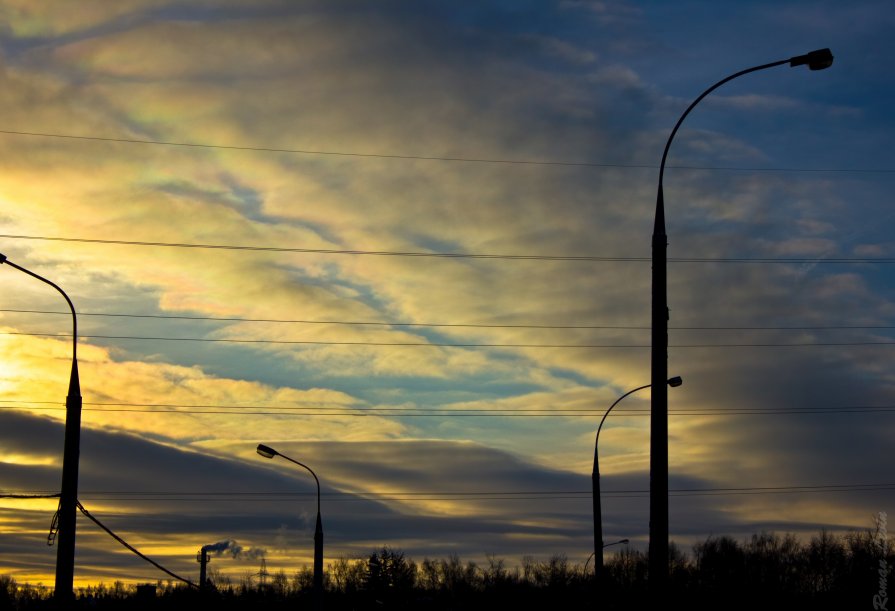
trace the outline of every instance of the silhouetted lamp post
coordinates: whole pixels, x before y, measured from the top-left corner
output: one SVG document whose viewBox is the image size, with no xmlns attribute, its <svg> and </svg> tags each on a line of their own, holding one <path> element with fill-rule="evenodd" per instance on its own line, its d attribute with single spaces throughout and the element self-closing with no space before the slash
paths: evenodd
<svg viewBox="0 0 895 611">
<path fill-rule="evenodd" d="M 0 254 L 0 264 L 4 263 L 53 287 L 64 297 L 71 311 L 73 324 L 73 338 L 72 361 L 69 388 L 66 400 L 66 414 L 60 501 L 58 509 L 58 529 L 57 558 L 54 597 L 59 601 L 68 601 L 73 598 L 73 585 L 78 483 L 80 427 L 82 402 L 80 391 L 77 357 L 77 316 L 72 302 L 68 296 L 58 285 L 35 273 L 8 260 L 5 255 Z"/>
<path fill-rule="evenodd" d="M 280 453 L 272 448 L 262 444 L 257 445 L 257 453 L 262 456 L 269 459 L 279 456 L 286 460 L 304 468 L 314 477 L 317 489 L 317 508 L 316 527 L 314 537 L 314 569 L 313 573 L 314 587 L 317 608 L 322 610 L 323 602 L 323 534 L 320 504 L 320 483 L 318 478 L 314 471 L 306 465 L 300 462 Z"/>
<path fill-rule="evenodd" d="M 625 544 L 629 543 L 629 539 L 625 538 L 620 540 L 602 545 L 602 550 L 615 545 Z M 592 552 L 588 557 L 585 564 L 584 569 L 585 576 L 587 572 L 587 567 L 591 559 L 596 556 L 596 552 Z"/>
<path fill-rule="evenodd" d="M 628 396 L 652 385 L 648 384 L 630 390 L 617 398 L 604 414 L 601 420 L 596 433 L 592 477 L 592 493 L 594 532 L 594 551 L 593 555 L 595 559 L 595 579 L 599 581 L 602 576 L 603 568 L 603 562 L 602 549 L 620 542 L 628 543 L 627 539 L 614 543 L 604 545 L 602 537 L 602 522 L 601 499 L 599 465 L 598 458 L 598 446 L 600 432 L 605 421 L 612 409 Z M 681 386 L 683 382 L 680 375 L 667 380 L 668 386 L 675 387 Z"/>
<path fill-rule="evenodd" d="M 728 76 L 710 87 L 694 100 L 677 121 L 666 143 L 660 166 L 654 228 L 652 240 L 652 337 L 651 378 L 653 389 L 651 404 L 649 578 L 655 592 L 662 592 L 668 576 L 668 551 L 669 537 L 668 514 L 668 441 L 667 418 L 667 390 L 663 382 L 667 377 L 667 330 L 669 315 L 667 303 L 667 242 L 662 184 L 666 160 L 672 141 L 683 121 L 698 103 L 718 87 L 736 78 L 754 72 L 786 64 L 792 67 L 806 65 L 811 70 L 821 70 L 833 65 L 833 55 L 829 49 L 821 49 L 799 56 L 753 67 Z"/>
</svg>

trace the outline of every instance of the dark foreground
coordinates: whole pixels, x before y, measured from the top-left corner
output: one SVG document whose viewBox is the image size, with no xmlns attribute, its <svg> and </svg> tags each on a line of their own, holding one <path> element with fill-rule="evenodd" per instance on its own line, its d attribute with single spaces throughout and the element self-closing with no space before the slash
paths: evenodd
<svg viewBox="0 0 895 611">
<path fill-rule="evenodd" d="M 663 609 L 667 608 L 745 610 L 889 610 L 888 594 L 895 564 L 891 539 L 869 531 L 839 537 L 823 532 L 804 545 L 790 535 L 760 534 L 741 544 L 729 537 L 711 537 L 686 556 L 672 545 L 668 588 L 658 600 L 650 601 L 647 557 L 638 551 L 624 550 L 609 557 L 598 586 L 592 566 L 572 565 L 561 555 L 542 563 L 525 557 L 519 568 L 507 569 L 504 561 L 490 558 L 484 567 L 454 557 L 444 560 L 425 560 L 418 565 L 399 552 L 385 547 L 362 561 L 335 560 L 326 568 L 323 607 L 328 610 L 404 609 L 461 610 L 496 609 Z M 305 568 L 290 577 L 281 572 L 263 577 L 247 577 L 237 584 L 223 575 L 212 575 L 204 591 L 166 582 L 130 587 L 117 582 L 110 587 L 102 585 L 79 591 L 70 608 L 89 610 L 137 609 L 174 611 L 213 608 L 217 611 L 233 609 L 317 609 L 311 571 Z M 59 608 L 46 592 L 0 577 L 0 611 Z"/>
</svg>

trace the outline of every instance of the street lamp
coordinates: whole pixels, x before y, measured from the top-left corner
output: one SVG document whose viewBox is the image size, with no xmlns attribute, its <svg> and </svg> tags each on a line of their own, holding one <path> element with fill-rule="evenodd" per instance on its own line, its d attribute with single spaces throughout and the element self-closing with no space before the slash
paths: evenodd
<svg viewBox="0 0 895 611">
<path fill-rule="evenodd" d="M 260 443 L 257 447 L 257 453 L 263 457 L 270 459 L 279 456 L 286 460 L 306 469 L 315 479 L 317 490 L 317 508 L 316 525 L 314 537 L 314 562 L 313 579 L 316 602 L 316 606 L 318 610 L 323 608 L 323 534 L 320 505 L 320 483 L 318 477 L 310 467 L 279 452 L 270 447 Z"/>
<path fill-rule="evenodd" d="M 806 54 L 753 67 L 730 75 L 710 87 L 694 100 L 677 121 L 666 143 L 660 166 L 652 246 L 652 330 L 651 381 L 654 389 L 651 400 L 650 489 L 649 578 L 655 592 L 663 592 L 668 574 L 668 451 L 667 390 L 662 381 L 667 378 L 668 319 L 669 313 L 667 302 L 667 242 L 662 181 L 667 157 L 672 141 L 683 121 L 698 103 L 721 85 L 746 74 L 786 64 L 792 67 L 806 65 L 811 70 L 821 70 L 833 65 L 833 55 L 829 49 L 821 49 Z"/>
<path fill-rule="evenodd" d="M 602 549 L 614 544 L 604 545 L 602 537 L 602 523 L 601 500 L 600 481 L 598 457 L 598 445 L 600 432 L 605 421 L 612 409 L 628 396 L 638 391 L 648 388 L 652 385 L 648 384 L 633 389 L 620 396 L 605 412 L 601 420 L 596 433 L 592 477 L 592 491 L 594 538 L 594 551 L 593 555 L 595 559 L 595 578 L 598 582 L 603 572 L 603 564 Z M 668 386 L 675 387 L 681 386 L 683 382 L 681 376 L 676 376 L 667 380 Z M 622 542 L 628 542 L 625 538 Z"/>
<path fill-rule="evenodd" d="M 60 499 L 57 516 L 58 522 L 54 520 L 58 535 L 57 557 L 54 596 L 57 601 L 66 602 L 73 598 L 73 587 L 79 459 L 80 427 L 82 402 L 79 379 L 77 359 L 77 316 L 72 302 L 68 296 L 58 285 L 35 273 L 8 260 L 5 255 L 0 254 L 0 264 L 4 263 L 53 287 L 64 297 L 71 311 L 73 324 L 72 362 L 69 387 L 66 402 L 66 414 Z"/>
<path fill-rule="evenodd" d="M 604 549 L 616 545 L 625 544 L 629 543 L 629 539 L 625 538 L 620 540 L 602 545 L 602 549 Z M 587 559 L 584 568 L 584 574 L 586 575 L 587 571 L 587 567 L 591 559 L 596 556 L 596 552 L 592 552 Z"/>
</svg>

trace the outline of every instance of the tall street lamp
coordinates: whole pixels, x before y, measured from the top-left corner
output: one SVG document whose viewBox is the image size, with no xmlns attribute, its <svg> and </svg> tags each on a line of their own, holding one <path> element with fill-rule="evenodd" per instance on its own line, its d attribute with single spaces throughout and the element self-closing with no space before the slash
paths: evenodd
<svg viewBox="0 0 895 611">
<path fill-rule="evenodd" d="M 598 456 L 598 445 L 600 432 L 605 421 L 612 409 L 628 396 L 652 385 L 648 384 L 633 389 L 623 394 L 607 409 L 601 420 L 596 433 L 592 477 L 592 492 L 594 535 L 594 551 L 593 555 L 595 559 L 594 576 L 598 583 L 602 576 L 603 568 L 603 559 L 602 550 L 612 544 L 604 545 L 602 537 L 602 521 L 600 480 Z M 681 386 L 683 382 L 680 375 L 667 380 L 668 386 L 675 387 Z M 627 542 L 627 538 L 621 541 Z"/>
<path fill-rule="evenodd" d="M 317 491 L 317 508 L 316 525 L 314 537 L 314 562 L 313 579 L 316 603 L 317 610 L 322 609 L 323 605 L 323 534 L 320 505 L 320 483 L 318 478 L 314 471 L 306 465 L 300 462 L 280 453 L 272 448 L 260 443 L 257 447 L 257 453 L 263 457 L 270 459 L 279 456 L 286 460 L 306 469 L 315 479 Z"/>
<path fill-rule="evenodd" d="M 669 542 L 668 509 L 668 455 L 667 390 L 663 382 L 667 377 L 668 318 L 669 314 L 667 303 L 667 242 L 662 181 L 667 157 L 672 141 L 683 121 L 698 103 L 718 87 L 736 78 L 754 72 L 786 64 L 792 67 L 806 65 L 811 70 L 821 70 L 833 65 L 833 55 L 829 49 L 821 49 L 806 54 L 753 67 L 730 75 L 710 87 L 694 100 L 677 121 L 665 146 L 660 167 L 652 246 L 652 332 L 651 379 L 653 390 L 651 401 L 649 577 L 655 592 L 663 592 L 668 576 L 668 546 Z"/>
<path fill-rule="evenodd" d="M 58 285 L 35 273 L 8 260 L 5 255 L 0 254 L 0 264 L 6 264 L 53 287 L 64 297 L 71 311 L 73 324 L 73 338 L 72 361 L 69 388 L 66 400 L 66 414 L 60 499 L 57 516 L 58 521 L 54 525 L 58 530 L 57 562 L 56 567 L 54 596 L 57 601 L 69 602 L 73 597 L 73 587 L 79 460 L 80 428 L 82 403 L 77 362 L 77 316 L 72 302 L 68 296 Z"/>
</svg>

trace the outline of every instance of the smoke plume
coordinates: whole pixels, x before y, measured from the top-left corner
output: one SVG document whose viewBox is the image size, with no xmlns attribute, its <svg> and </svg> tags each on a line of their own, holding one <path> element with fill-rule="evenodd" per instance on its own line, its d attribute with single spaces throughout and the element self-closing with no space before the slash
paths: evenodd
<svg viewBox="0 0 895 611">
<path fill-rule="evenodd" d="M 264 558 L 266 554 L 266 550 L 262 548 L 243 548 L 235 539 L 229 539 L 212 544 L 204 545 L 202 549 L 219 557 L 226 553 L 235 559 L 240 558 L 254 560 Z"/>
</svg>

